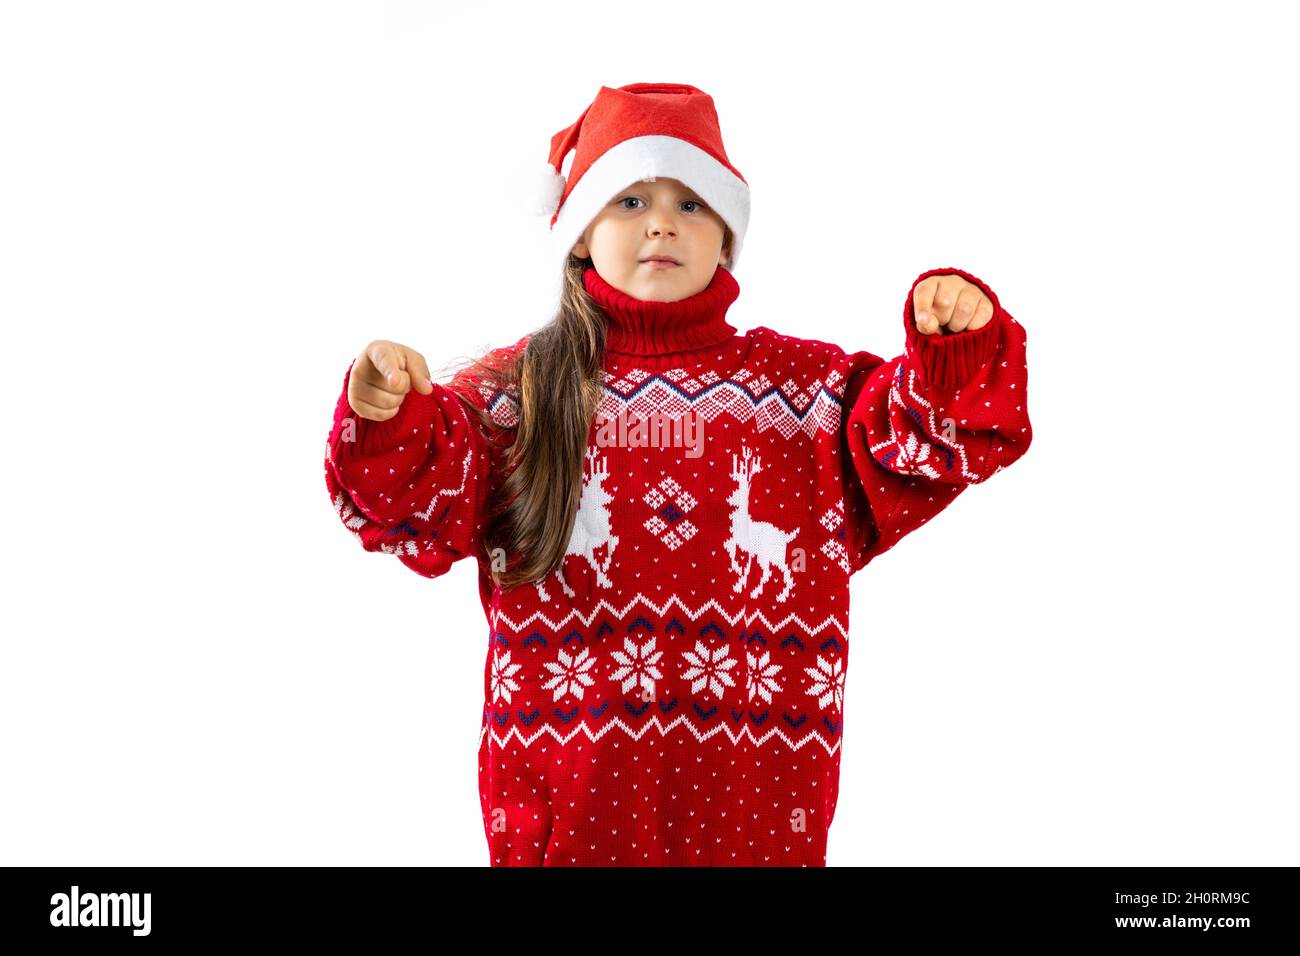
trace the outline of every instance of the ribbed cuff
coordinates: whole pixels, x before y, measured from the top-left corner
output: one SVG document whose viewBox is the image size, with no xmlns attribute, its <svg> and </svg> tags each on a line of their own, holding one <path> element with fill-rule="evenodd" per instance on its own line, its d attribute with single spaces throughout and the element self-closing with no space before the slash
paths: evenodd
<svg viewBox="0 0 1300 956">
<path fill-rule="evenodd" d="M 329 442 L 336 460 L 345 449 L 352 456 L 371 456 L 395 449 L 404 441 L 410 440 L 414 430 L 429 422 L 430 405 L 435 395 L 426 396 L 412 389 L 405 397 L 395 416 L 385 421 L 375 421 L 361 417 L 350 406 L 347 395 L 352 364 L 343 378 L 342 391 L 337 402 Z M 442 386 L 434 383 L 435 392 Z"/>
<path fill-rule="evenodd" d="M 1007 316 L 993 291 L 980 279 L 960 269 L 949 267 L 929 270 L 917 277 L 909 291 L 904 310 L 904 316 L 907 350 L 926 386 L 947 390 L 955 390 L 965 384 L 994 356 Z M 980 288 L 989 299 L 995 309 L 992 318 L 980 329 L 950 333 L 942 331 L 932 335 L 922 334 L 915 326 L 913 297 L 916 285 L 934 275 L 957 275 Z"/>
</svg>

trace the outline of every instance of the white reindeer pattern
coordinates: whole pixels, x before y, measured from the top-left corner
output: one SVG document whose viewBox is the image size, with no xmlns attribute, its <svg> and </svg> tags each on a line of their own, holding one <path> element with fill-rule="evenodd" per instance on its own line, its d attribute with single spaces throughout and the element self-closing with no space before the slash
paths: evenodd
<svg viewBox="0 0 1300 956">
<path fill-rule="evenodd" d="M 596 459 L 598 451 L 591 447 L 586 454 L 590 464 L 590 475 L 583 479 L 583 488 L 578 511 L 565 555 L 582 555 L 595 572 L 598 586 L 608 588 L 613 586 L 607 573 L 619 538 L 611 532 L 610 516 L 607 506 L 614 499 L 602 485 L 608 474 L 608 462 L 601 462 L 598 466 Z M 576 593 L 563 576 L 563 557 L 554 572 L 567 596 L 574 597 Z M 535 582 L 540 599 L 549 603 L 551 599 L 542 579 Z M 603 566 L 596 560 L 595 550 L 603 545 L 607 548 Z"/>
<path fill-rule="evenodd" d="M 792 590 L 794 581 L 786 560 L 786 547 L 798 533 L 799 527 L 787 533 L 771 523 L 752 520 L 749 513 L 749 495 L 752 478 L 761 471 L 761 458 L 755 456 L 750 464 L 751 450 L 747 447 L 742 447 L 744 462 L 739 464 L 734 453 L 731 476 L 739 484 L 726 500 L 733 509 L 731 517 L 731 535 L 723 544 L 728 553 L 732 570 L 740 574 L 733 590 L 740 594 L 749 575 L 754 559 L 758 560 L 762 573 L 761 579 L 749 596 L 756 599 L 770 576 L 773 564 L 781 570 L 785 581 L 784 587 L 775 597 L 776 602 L 784 602 Z M 748 556 L 743 570 L 737 560 L 737 550 L 743 550 Z"/>
</svg>

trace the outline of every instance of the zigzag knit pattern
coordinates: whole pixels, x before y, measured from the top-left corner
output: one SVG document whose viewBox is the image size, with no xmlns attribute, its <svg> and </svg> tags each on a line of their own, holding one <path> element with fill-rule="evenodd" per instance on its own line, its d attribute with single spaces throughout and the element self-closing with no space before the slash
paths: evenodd
<svg viewBox="0 0 1300 956">
<path fill-rule="evenodd" d="M 337 516 L 367 551 L 391 554 L 416 573 L 437 578 L 462 556 L 477 558 L 487 637 L 478 761 L 484 827 L 491 865 L 623 866 L 670 865 L 822 866 L 838 795 L 839 759 L 844 740 L 851 576 L 952 503 L 963 490 L 1003 470 L 1023 455 L 1033 438 L 1026 405 L 1025 332 L 982 281 L 956 268 L 933 269 L 917 277 L 954 273 L 978 285 L 995 305 L 994 318 L 979 330 L 926 336 L 914 329 L 910 292 L 904 307 L 905 352 L 893 360 L 759 327 L 738 335 L 725 317 L 740 288 L 721 266 L 707 289 L 677 302 L 642 302 L 611 288 L 590 268 L 583 281 L 608 322 L 604 384 L 584 461 L 582 496 L 566 557 L 547 578 L 504 591 L 492 587 L 482 534 L 493 490 L 502 477 L 502 450 L 520 419 L 519 396 L 457 378 L 426 396 L 410 391 L 394 419 L 363 420 L 348 407 L 346 375 L 326 447 L 325 478 Z M 487 411 L 495 430 L 479 428 L 457 395 Z M 497 354 L 511 356 L 527 347 L 527 336 Z"/>
</svg>

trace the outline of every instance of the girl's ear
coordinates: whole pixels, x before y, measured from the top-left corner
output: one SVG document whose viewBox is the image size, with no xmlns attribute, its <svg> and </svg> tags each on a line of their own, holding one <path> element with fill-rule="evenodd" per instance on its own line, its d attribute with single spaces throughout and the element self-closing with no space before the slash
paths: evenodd
<svg viewBox="0 0 1300 956">
<path fill-rule="evenodd" d="M 588 230 L 584 230 L 580 237 L 575 243 L 571 251 L 574 256 L 581 259 L 590 259 L 590 249 L 587 242 L 588 236 Z"/>
<path fill-rule="evenodd" d="M 719 264 L 729 269 L 732 257 L 732 248 L 734 241 L 734 235 L 729 226 L 725 226 L 723 243 L 720 253 L 720 259 Z"/>
</svg>

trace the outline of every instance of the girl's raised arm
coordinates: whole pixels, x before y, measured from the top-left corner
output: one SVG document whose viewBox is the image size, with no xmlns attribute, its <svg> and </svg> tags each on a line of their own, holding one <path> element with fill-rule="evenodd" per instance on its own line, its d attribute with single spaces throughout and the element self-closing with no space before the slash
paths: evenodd
<svg viewBox="0 0 1300 956">
<path fill-rule="evenodd" d="M 382 422 L 360 417 L 348 403 L 349 365 L 327 443 L 325 463 L 326 485 L 337 515 L 366 550 L 396 555 L 401 562 L 424 577 L 435 577 L 448 571 L 455 560 L 482 552 L 482 536 L 491 489 L 492 459 L 490 442 L 482 427 L 448 386 L 433 382 L 430 395 L 411 390 L 403 399 L 396 415 Z"/>
<path fill-rule="evenodd" d="M 852 466 L 846 478 L 846 515 L 849 519 L 851 571 L 860 569 L 951 503 L 966 487 L 984 481 L 1014 462 L 1028 449 L 1032 436 L 1026 397 L 1025 329 L 1002 308 L 994 292 L 981 280 L 956 268 L 930 269 L 916 278 L 904 307 L 906 346 L 904 354 L 888 362 L 866 351 L 852 354 L 844 393 L 843 446 Z M 913 292 L 921 281 L 935 275 L 957 275 L 980 288 L 995 307 L 992 318 L 979 329 L 926 335 L 917 330 L 913 313 Z"/>
</svg>

